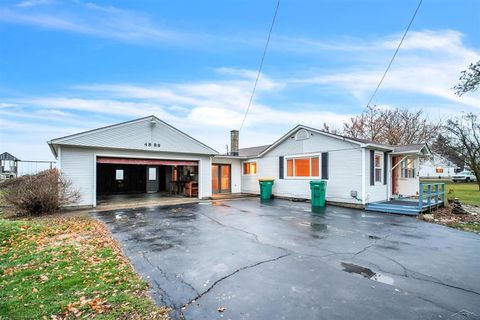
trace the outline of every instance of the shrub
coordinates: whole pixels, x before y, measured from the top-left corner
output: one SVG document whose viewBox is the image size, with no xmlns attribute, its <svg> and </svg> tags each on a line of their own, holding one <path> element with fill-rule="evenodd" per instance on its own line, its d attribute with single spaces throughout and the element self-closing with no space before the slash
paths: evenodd
<svg viewBox="0 0 480 320">
<path fill-rule="evenodd" d="M 74 203 L 80 198 L 79 192 L 72 189 L 70 180 L 61 175 L 57 169 L 49 169 L 33 175 L 28 175 L 13 179 L 1 185 L 5 192 L 4 196 L 6 204 L 11 205 L 17 214 L 37 215 L 57 213 L 61 206 Z"/>
</svg>

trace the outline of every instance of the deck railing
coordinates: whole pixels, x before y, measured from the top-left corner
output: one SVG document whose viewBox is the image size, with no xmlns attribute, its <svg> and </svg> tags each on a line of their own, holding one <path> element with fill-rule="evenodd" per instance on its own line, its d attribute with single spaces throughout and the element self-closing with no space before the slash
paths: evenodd
<svg viewBox="0 0 480 320">
<path fill-rule="evenodd" d="M 441 205 L 444 205 L 445 201 L 445 183 L 420 183 L 419 190 L 419 209 L 421 210 L 424 208 L 430 208 L 434 206 L 437 207 Z M 426 203 L 423 201 L 426 200 Z"/>
</svg>

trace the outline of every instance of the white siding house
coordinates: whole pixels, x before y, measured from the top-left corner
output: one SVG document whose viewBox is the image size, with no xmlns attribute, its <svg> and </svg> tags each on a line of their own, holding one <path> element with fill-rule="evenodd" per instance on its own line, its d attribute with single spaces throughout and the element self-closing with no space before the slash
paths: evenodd
<svg viewBox="0 0 480 320">
<path fill-rule="evenodd" d="M 429 178 L 450 178 L 461 168 L 453 163 L 453 162 L 438 154 L 434 154 L 429 158 L 421 161 L 419 166 L 420 168 L 419 173 L 420 177 Z"/>
<path fill-rule="evenodd" d="M 190 189 L 185 186 L 192 183 L 198 184 L 198 198 L 203 199 L 214 197 L 218 194 L 259 194 L 259 178 L 274 178 L 273 193 L 276 197 L 310 199 L 310 180 L 327 180 L 327 203 L 363 207 L 367 204 L 418 194 L 419 181 L 418 174 L 419 158 L 430 153 L 427 145 L 391 146 L 342 136 L 301 125 L 296 126 L 273 144 L 236 150 L 227 155 L 220 155 L 213 149 L 153 116 L 143 118 L 56 139 L 49 142 L 52 151 L 59 161 L 59 167 L 63 174 L 72 181 L 74 187 L 80 191 L 81 198 L 77 205 L 95 206 L 101 197 L 131 193 L 158 194 L 158 199 L 167 194 L 180 195 Z M 238 132 L 234 131 L 232 137 L 238 137 Z"/>
<path fill-rule="evenodd" d="M 239 164 L 240 172 L 232 172 L 232 180 L 235 175 L 241 176 L 241 193 L 259 194 L 259 178 L 274 178 L 273 194 L 278 197 L 310 199 L 310 180 L 327 180 L 327 201 L 331 203 L 360 206 L 370 203 L 388 200 L 395 197 L 415 195 L 418 191 L 419 179 L 417 174 L 412 175 L 410 170 L 406 176 L 399 174 L 407 172 L 405 168 L 398 167 L 398 177 L 392 165 L 394 159 L 404 166 L 407 160 L 412 159 L 407 168 L 414 167 L 418 169 L 419 157 L 429 153 L 428 147 L 424 145 L 418 145 L 395 147 L 333 134 L 305 126 L 299 125 L 270 146 L 262 146 L 255 148 L 240 149 L 237 157 Z M 289 171 L 289 163 L 294 166 L 298 158 L 303 163 L 310 161 L 310 173 L 298 175 Z M 253 164 L 256 170 L 246 173 L 245 166 L 249 167 Z M 228 156 L 230 163 L 236 157 Z M 218 159 L 226 156 L 218 155 L 213 158 Z"/>
<path fill-rule="evenodd" d="M 147 171 L 149 167 L 157 169 L 155 180 L 162 179 L 160 167 L 176 168 L 178 166 L 187 166 L 192 169 L 192 175 L 198 183 L 198 198 L 211 198 L 211 160 L 216 151 L 157 118 L 153 116 L 143 118 L 52 140 L 48 143 L 53 153 L 59 160 L 61 172 L 72 181 L 73 186 L 80 191 L 81 197 L 77 205 L 83 205 L 96 206 L 99 185 L 97 180 L 101 175 L 102 165 L 100 159 L 109 160 L 104 162 L 115 164 L 120 168 L 143 167 L 132 172 L 131 180 L 146 180 Z M 126 181 L 122 179 L 111 183 L 127 185 Z M 124 192 L 130 192 L 123 186 Z M 147 183 L 143 183 L 145 190 Z M 163 178 L 167 179 L 167 173 Z"/>
</svg>

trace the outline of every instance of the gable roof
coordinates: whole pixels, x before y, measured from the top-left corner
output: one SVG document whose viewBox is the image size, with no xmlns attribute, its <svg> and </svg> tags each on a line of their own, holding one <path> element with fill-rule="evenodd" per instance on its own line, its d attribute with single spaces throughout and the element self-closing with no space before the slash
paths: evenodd
<svg viewBox="0 0 480 320">
<path fill-rule="evenodd" d="M 406 145 L 396 146 L 392 147 L 394 148 L 392 154 L 425 154 L 430 155 L 431 151 L 427 144 L 423 143 L 424 144 L 412 144 Z"/>
<path fill-rule="evenodd" d="M 16 161 L 20 161 L 21 160 L 17 158 L 11 154 L 7 152 L 3 152 L 5 153 L 0 154 L 0 160 Z"/>
<path fill-rule="evenodd" d="M 239 151 L 239 156 L 248 157 L 252 157 L 257 156 L 261 153 L 266 149 L 272 145 L 262 145 L 260 146 L 251 147 L 245 148 L 240 148 Z"/>
<path fill-rule="evenodd" d="M 266 145 L 254 147 L 239 149 L 239 156 L 246 157 L 260 157 L 273 149 L 287 139 L 298 130 L 303 129 L 334 138 L 342 140 L 347 142 L 356 144 L 364 148 L 373 148 L 391 152 L 393 154 L 423 154 L 430 155 L 431 152 L 427 144 L 413 144 L 397 146 L 392 146 L 387 144 L 379 143 L 367 139 L 355 138 L 328 132 L 307 126 L 303 125 L 297 125 L 274 143 L 270 145 Z"/>
<path fill-rule="evenodd" d="M 328 132 L 314 128 L 299 124 L 275 142 L 260 153 L 259 156 L 262 156 L 280 144 L 291 136 L 292 134 L 301 129 L 303 129 L 327 136 L 347 142 L 356 144 L 362 147 L 369 147 L 376 148 L 388 151 L 392 151 L 393 147 L 386 145 L 367 140 L 363 139 L 353 138 L 341 135 Z"/>
<path fill-rule="evenodd" d="M 149 116 L 116 124 L 61 137 L 53 139 L 48 142 L 53 154 L 57 157 L 58 145 L 70 145 L 77 146 L 98 147 L 145 150 L 146 151 L 157 151 L 187 153 L 210 154 L 218 154 L 217 151 L 187 134 L 165 122 L 155 116 Z M 144 141 L 153 143 L 155 139 L 164 141 L 158 145 L 162 145 L 162 149 L 152 149 L 144 145 Z M 185 143 L 190 145 L 190 148 L 183 148 L 175 141 L 172 140 L 175 138 L 179 139 Z M 158 128 L 155 132 L 148 129 L 153 127 Z M 106 140 L 110 140 L 110 145 L 106 144 Z M 131 140 L 130 146 L 125 140 Z M 152 136 L 152 132 L 156 133 L 156 137 Z M 156 126 L 158 122 L 161 126 Z M 167 150 L 163 147 L 167 145 Z M 168 137 L 167 134 L 173 135 Z M 163 132 L 159 132 L 162 128 Z"/>
</svg>

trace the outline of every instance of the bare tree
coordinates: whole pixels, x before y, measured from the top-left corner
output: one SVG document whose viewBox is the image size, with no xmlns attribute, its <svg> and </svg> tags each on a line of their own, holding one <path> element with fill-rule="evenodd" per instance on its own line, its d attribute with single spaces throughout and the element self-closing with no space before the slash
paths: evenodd
<svg viewBox="0 0 480 320">
<path fill-rule="evenodd" d="M 475 63 L 470 64 L 467 70 L 462 71 L 459 79 L 459 83 L 452 88 L 455 90 L 457 95 L 460 96 L 467 92 L 474 91 L 480 86 L 480 60 Z"/>
<path fill-rule="evenodd" d="M 445 130 L 449 133 L 446 143 L 448 147 L 456 151 L 459 156 L 463 157 L 465 163 L 475 174 L 478 186 L 480 192 L 480 118 L 476 115 L 472 113 L 468 113 L 458 117 L 448 120 L 445 126 Z"/>
<path fill-rule="evenodd" d="M 365 139 L 392 145 L 399 145 L 430 142 L 438 135 L 440 124 L 431 122 L 424 116 L 422 110 L 415 111 L 411 111 L 405 108 L 382 109 L 375 106 L 368 106 L 363 113 L 350 119 L 350 121 L 344 124 L 344 134 L 351 137 Z"/>
</svg>

